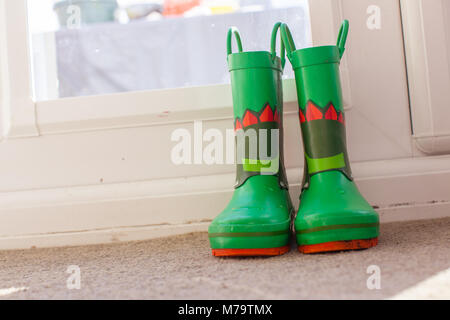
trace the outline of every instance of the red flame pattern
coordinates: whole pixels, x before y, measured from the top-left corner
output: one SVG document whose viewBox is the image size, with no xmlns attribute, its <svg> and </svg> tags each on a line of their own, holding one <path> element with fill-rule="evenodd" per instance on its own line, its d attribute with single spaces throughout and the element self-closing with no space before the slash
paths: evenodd
<svg viewBox="0 0 450 320">
<path fill-rule="evenodd" d="M 302 123 L 310 121 L 323 119 L 339 121 L 340 123 L 345 124 L 344 113 L 340 110 L 339 113 L 331 102 L 328 106 L 329 107 L 321 108 L 311 101 L 308 101 L 306 108 L 306 113 L 305 115 L 301 109 L 299 111 L 299 117 L 300 123 Z"/>
<path fill-rule="evenodd" d="M 259 123 L 270 122 L 279 122 L 279 114 L 277 109 L 275 107 L 275 112 L 267 102 L 260 112 L 255 112 L 247 109 L 244 114 L 243 119 L 235 118 L 235 131 L 243 129 L 246 127 Z"/>
</svg>

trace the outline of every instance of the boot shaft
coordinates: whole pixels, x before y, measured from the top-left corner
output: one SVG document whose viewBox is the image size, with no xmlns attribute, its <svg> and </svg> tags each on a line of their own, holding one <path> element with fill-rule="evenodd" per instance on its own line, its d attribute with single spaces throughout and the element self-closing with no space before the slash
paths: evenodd
<svg viewBox="0 0 450 320">
<path fill-rule="evenodd" d="M 287 54 L 294 70 L 297 90 L 299 109 L 299 119 L 301 126 L 305 157 L 305 168 L 303 186 L 307 188 L 311 175 L 327 171 L 337 170 L 343 173 L 348 179 L 352 179 L 346 143 L 345 118 L 344 114 L 341 84 L 339 72 L 339 64 L 345 49 L 345 45 L 348 29 L 348 24 L 346 20 L 341 28 L 337 46 L 323 46 L 296 50 L 289 30 L 286 25 L 282 25 L 282 36 L 287 50 Z"/>
<path fill-rule="evenodd" d="M 274 27 L 272 35 L 271 52 L 265 51 L 243 52 L 240 35 L 236 28 L 231 28 L 228 33 L 227 42 L 228 57 L 227 58 L 230 74 L 233 102 L 234 126 L 236 133 L 236 156 L 237 170 L 235 187 L 239 187 L 245 183 L 248 178 L 258 175 L 278 175 L 280 187 L 287 188 L 287 184 L 283 160 L 283 122 L 282 117 L 283 109 L 282 75 L 284 64 L 284 45 L 281 45 L 282 58 L 278 57 L 275 52 L 276 35 L 281 24 L 277 23 Z M 238 48 L 238 53 L 232 53 L 231 42 L 233 34 L 235 36 Z"/>
</svg>

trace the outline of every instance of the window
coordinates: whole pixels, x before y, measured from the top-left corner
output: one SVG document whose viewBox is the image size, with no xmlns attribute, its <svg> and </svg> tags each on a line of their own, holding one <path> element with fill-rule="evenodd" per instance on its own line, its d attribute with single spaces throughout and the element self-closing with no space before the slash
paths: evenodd
<svg viewBox="0 0 450 320">
<path fill-rule="evenodd" d="M 240 30 L 245 50 L 269 50 L 270 33 L 275 21 L 287 22 L 295 32 L 295 42 L 299 48 L 311 45 L 311 33 L 307 0 L 116 0 L 101 1 L 89 0 L 28 0 L 28 16 L 31 47 L 33 94 L 35 101 L 52 100 L 60 98 L 99 95 L 133 91 L 180 88 L 226 84 L 229 80 L 226 62 L 226 47 L 225 40 L 227 29 L 235 24 Z M 293 78 L 291 68 L 286 68 L 285 78 Z"/>
</svg>

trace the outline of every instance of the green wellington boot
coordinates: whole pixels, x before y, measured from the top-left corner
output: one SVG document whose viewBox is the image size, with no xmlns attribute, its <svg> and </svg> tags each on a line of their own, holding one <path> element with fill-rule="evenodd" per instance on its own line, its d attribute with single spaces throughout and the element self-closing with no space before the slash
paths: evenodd
<svg viewBox="0 0 450 320">
<path fill-rule="evenodd" d="M 232 198 L 228 205 L 213 221 L 209 227 L 209 237 L 213 256 L 267 256 L 280 255 L 288 251 L 291 220 L 294 212 L 289 195 L 283 159 L 282 145 L 283 109 L 281 76 L 284 65 L 285 48 L 281 43 L 281 60 L 275 53 L 276 38 L 280 23 L 276 23 L 273 30 L 271 44 L 271 51 L 243 52 L 240 37 L 236 28 L 230 28 L 227 39 L 228 63 L 230 73 L 234 111 L 234 124 L 236 135 L 236 155 L 237 169 L 235 190 Z M 232 54 L 231 41 L 234 34 L 240 52 Z"/>
<path fill-rule="evenodd" d="M 346 146 L 345 121 L 339 72 L 339 66 L 345 47 L 349 23 L 345 20 L 340 30 L 337 46 L 323 46 L 296 50 L 289 29 L 284 23 L 281 27 L 282 38 L 287 50 L 287 55 L 294 69 L 298 96 L 299 112 L 305 157 L 304 176 L 299 210 L 295 220 L 296 237 L 300 252 L 309 253 L 358 249 L 368 248 L 377 245 L 379 230 L 379 219 L 377 214 L 360 193 L 353 181 Z"/>
</svg>

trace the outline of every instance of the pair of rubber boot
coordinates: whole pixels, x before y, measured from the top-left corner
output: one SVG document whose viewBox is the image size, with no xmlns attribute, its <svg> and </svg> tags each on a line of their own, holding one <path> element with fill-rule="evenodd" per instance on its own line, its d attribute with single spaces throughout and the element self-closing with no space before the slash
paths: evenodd
<svg viewBox="0 0 450 320">
<path fill-rule="evenodd" d="M 339 72 L 339 65 L 344 52 L 349 25 L 345 20 L 340 29 L 337 45 L 316 47 L 296 50 L 290 31 L 286 24 L 276 23 L 273 29 L 271 40 L 271 51 L 243 52 L 240 35 L 236 28 L 230 28 L 227 38 L 228 64 L 230 73 L 233 98 L 237 169 L 235 191 L 229 204 L 213 221 L 209 227 L 209 237 L 213 256 L 265 256 L 280 255 L 289 251 L 291 234 L 295 233 L 299 251 L 303 253 L 311 253 L 369 248 L 376 245 L 379 232 L 379 220 L 378 215 L 359 192 L 352 178 L 346 145 L 345 121 Z M 282 76 L 286 54 L 294 69 L 298 98 L 299 114 L 305 157 L 304 173 L 299 209 L 296 215 L 290 198 L 283 159 L 283 117 Z M 280 57 L 276 54 L 276 40 L 279 29 L 281 34 Z M 238 53 L 232 53 L 232 35 L 236 38 Z"/>
</svg>

